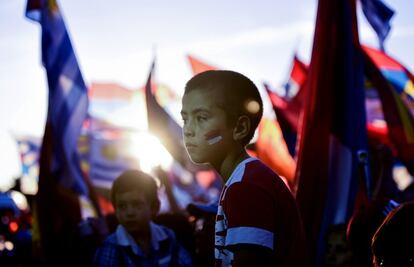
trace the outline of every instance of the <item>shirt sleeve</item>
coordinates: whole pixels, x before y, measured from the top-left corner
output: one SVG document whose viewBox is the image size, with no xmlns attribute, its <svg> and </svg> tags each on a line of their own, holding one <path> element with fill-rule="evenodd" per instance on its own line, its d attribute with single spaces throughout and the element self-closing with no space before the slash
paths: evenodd
<svg viewBox="0 0 414 267">
<path fill-rule="evenodd" d="M 256 245 L 265 247 L 273 250 L 274 244 L 275 207 L 275 201 L 269 192 L 258 186 L 250 183 L 243 182 L 239 182 L 230 186 L 226 192 L 223 207 L 227 222 L 227 230 L 225 246 L 229 248 L 239 245 Z"/>
</svg>

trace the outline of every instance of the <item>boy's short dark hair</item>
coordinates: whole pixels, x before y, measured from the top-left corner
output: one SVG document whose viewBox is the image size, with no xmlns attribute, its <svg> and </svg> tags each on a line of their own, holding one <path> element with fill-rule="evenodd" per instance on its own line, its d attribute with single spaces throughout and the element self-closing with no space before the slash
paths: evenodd
<svg viewBox="0 0 414 267">
<path fill-rule="evenodd" d="M 158 193 L 158 189 L 157 184 L 154 178 L 147 174 L 141 171 L 137 170 L 127 170 L 120 175 L 114 182 L 112 186 L 111 193 L 111 200 L 114 207 L 116 207 L 116 194 L 128 192 L 135 190 L 142 192 L 145 196 L 149 203 L 154 207 L 158 207 L 157 205 L 159 202 Z"/>
<path fill-rule="evenodd" d="M 237 72 L 226 70 L 210 70 L 196 75 L 188 81 L 185 87 L 185 93 L 195 90 L 203 90 L 207 91 L 211 90 L 215 90 L 224 94 L 223 102 L 218 105 L 225 111 L 230 122 L 235 123 L 240 116 L 245 115 L 251 120 L 251 128 L 249 134 L 242 141 L 244 145 L 247 145 L 253 136 L 256 129 L 261 119 L 263 112 L 263 103 L 256 85 L 247 77 Z"/>
</svg>

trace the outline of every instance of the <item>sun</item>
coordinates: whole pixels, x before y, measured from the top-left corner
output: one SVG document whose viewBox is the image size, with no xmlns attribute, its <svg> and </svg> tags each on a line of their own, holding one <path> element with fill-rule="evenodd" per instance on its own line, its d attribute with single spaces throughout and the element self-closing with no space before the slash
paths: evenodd
<svg viewBox="0 0 414 267">
<path fill-rule="evenodd" d="M 154 168 L 159 166 L 165 169 L 169 169 L 173 162 L 173 158 L 157 138 L 148 132 L 140 132 L 131 134 L 130 139 L 130 146 L 128 149 L 128 154 L 138 159 L 139 161 L 141 170 L 145 172 L 150 173 Z"/>
</svg>

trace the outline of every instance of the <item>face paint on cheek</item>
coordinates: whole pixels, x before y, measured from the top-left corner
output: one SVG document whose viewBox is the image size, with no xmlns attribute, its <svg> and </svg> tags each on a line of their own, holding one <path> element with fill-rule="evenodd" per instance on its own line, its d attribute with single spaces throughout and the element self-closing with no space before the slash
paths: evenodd
<svg viewBox="0 0 414 267">
<path fill-rule="evenodd" d="M 205 139 L 209 145 L 212 145 L 217 143 L 221 141 L 222 140 L 222 136 L 220 135 L 220 131 L 218 130 L 212 130 L 204 135 Z"/>
</svg>

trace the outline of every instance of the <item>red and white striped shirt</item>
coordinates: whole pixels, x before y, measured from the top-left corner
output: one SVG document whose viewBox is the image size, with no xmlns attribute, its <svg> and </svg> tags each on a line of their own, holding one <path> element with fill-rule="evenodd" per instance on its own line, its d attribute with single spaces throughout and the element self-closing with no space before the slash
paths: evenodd
<svg viewBox="0 0 414 267">
<path fill-rule="evenodd" d="M 243 244 L 262 246 L 273 251 L 274 259 L 278 266 L 306 266 L 305 259 L 305 244 L 303 228 L 296 203 L 291 193 L 279 176 L 258 159 L 254 158 L 248 158 L 241 162 L 235 169 L 222 190 L 216 219 L 215 234 L 215 266 L 232 266 L 233 255 L 232 251 L 237 250 L 237 246 Z"/>
</svg>

